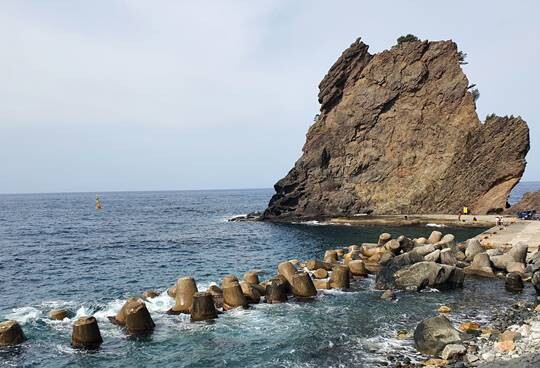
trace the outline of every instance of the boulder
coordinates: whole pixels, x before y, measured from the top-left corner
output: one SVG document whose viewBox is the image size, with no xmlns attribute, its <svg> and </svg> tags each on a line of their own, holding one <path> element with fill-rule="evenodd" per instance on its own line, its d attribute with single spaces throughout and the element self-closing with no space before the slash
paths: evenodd
<svg viewBox="0 0 540 368">
<path fill-rule="evenodd" d="M 411 252 L 414 252 L 423 257 L 427 255 L 428 254 L 432 253 L 436 250 L 437 250 L 436 246 L 433 244 L 427 244 L 425 245 L 419 246 L 414 248 Z"/>
<path fill-rule="evenodd" d="M 534 273 L 540 270 L 540 251 L 536 251 L 535 253 L 531 254 L 531 255 L 527 262 L 526 272 Z"/>
<path fill-rule="evenodd" d="M 441 354 L 441 358 L 447 360 L 454 360 L 466 354 L 467 350 L 464 345 L 460 344 L 449 344 L 444 347 L 444 348 Z"/>
<path fill-rule="evenodd" d="M 400 247 L 403 252 L 408 252 L 410 251 L 416 246 L 415 242 L 411 239 L 403 235 L 402 235 L 398 237 L 397 240 L 400 244 Z"/>
<path fill-rule="evenodd" d="M 480 253 L 476 254 L 470 266 L 463 268 L 464 273 L 467 275 L 471 275 L 483 277 L 496 277 L 492 269 L 489 256 L 485 253 Z"/>
<path fill-rule="evenodd" d="M 437 355 L 441 353 L 447 345 L 460 343 L 461 339 L 460 332 L 454 328 L 451 322 L 443 314 L 435 317 L 429 318 L 424 320 L 418 324 L 414 332 L 414 337 L 415 347 L 421 352 L 428 355 Z"/>
<path fill-rule="evenodd" d="M 454 266 L 445 265 L 423 261 L 424 262 L 419 262 L 397 271 L 394 276 L 395 278 L 395 285 L 397 289 L 417 290 L 419 291 L 428 286 L 434 288 L 443 289 L 453 289 L 463 287 L 463 279 L 464 275 L 462 270 Z"/>
<path fill-rule="evenodd" d="M 522 243 L 518 243 L 511 248 L 508 252 L 502 255 L 498 256 L 494 256 L 490 257 L 491 261 L 496 268 L 503 270 L 507 270 L 507 265 L 511 262 L 515 262 L 524 263 L 526 262 L 526 258 L 528 246 Z"/>
<path fill-rule="evenodd" d="M 12 320 L 8 320 L 0 323 L 0 346 L 10 346 L 19 344 L 25 341 L 26 339 L 22 329 L 17 321 Z"/>
<path fill-rule="evenodd" d="M 381 299 L 386 300 L 391 300 L 395 299 L 396 295 L 395 294 L 392 290 L 386 290 L 382 293 L 381 298 Z"/>
<path fill-rule="evenodd" d="M 421 238 L 413 239 L 413 241 L 415 244 L 415 246 L 425 245 L 427 242 L 427 238 L 423 237 L 419 237 Z"/>
<path fill-rule="evenodd" d="M 512 272 L 508 273 L 505 279 L 505 288 L 507 291 L 514 292 L 520 292 L 522 291 L 524 286 L 522 278 L 520 274 L 521 273 Z"/>
<path fill-rule="evenodd" d="M 103 341 L 102 339 L 97 321 L 94 317 L 80 317 L 73 325 L 71 344 L 73 348 L 82 349 L 89 349 L 91 350 L 99 348 Z"/>
<path fill-rule="evenodd" d="M 53 320 L 64 320 L 64 319 L 69 317 L 69 311 L 62 309 L 54 309 L 56 310 L 51 310 L 48 315 L 49 315 L 49 318 Z"/>
<path fill-rule="evenodd" d="M 114 317 L 108 317 L 111 322 L 118 325 L 123 326 L 125 326 L 126 322 L 127 310 L 129 307 L 137 305 L 143 300 L 137 297 L 133 297 L 135 298 L 130 298 L 125 302 L 121 308 Z"/>
<path fill-rule="evenodd" d="M 484 248 L 481 245 L 479 240 L 475 238 L 473 238 L 468 240 L 467 239 L 465 251 L 466 260 L 470 262 L 471 261 L 472 261 L 477 254 L 484 252 Z"/>
<path fill-rule="evenodd" d="M 525 156 L 529 149 L 529 131 L 526 123 L 519 117 L 489 117 L 483 124 L 477 116 L 475 100 L 469 82 L 461 67 L 458 47 L 452 40 L 403 42 L 377 54 L 369 54 L 368 46 L 358 38 L 336 61 L 319 85 L 320 113 L 307 134 L 301 156 L 286 176 L 274 185 L 275 192 L 262 216 L 263 220 L 282 221 L 349 216 L 368 213 L 385 214 L 458 213 L 465 204 L 476 214 L 499 212 L 506 207 L 508 195 L 523 174 L 526 165 Z"/>
<path fill-rule="evenodd" d="M 150 333 L 154 330 L 155 325 L 145 304 L 142 300 L 139 299 L 134 302 L 128 303 L 125 309 L 125 322 L 126 330 L 128 334 L 137 335 L 141 335 Z"/>
<path fill-rule="evenodd" d="M 356 260 L 360 260 L 362 259 L 362 255 L 360 250 L 352 250 L 344 255 L 343 260 L 343 264 L 348 265 L 351 261 Z"/>
<path fill-rule="evenodd" d="M 329 250 L 325 252 L 323 261 L 326 263 L 333 264 L 337 263 L 338 261 L 338 256 L 336 251 L 334 250 Z"/>
<path fill-rule="evenodd" d="M 330 279 L 314 279 L 313 282 L 316 289 L 325 289 L 327 290 L 332 288 Z"/>
<path fill-rule="evenodd" d="M 211 294 L 207 292 L 196 292 L 193 297 L 193 302 L 191 310 L 191 321 L 201 321 L 213 319 L 217 318 L 217 311 Z"/>
</svg>

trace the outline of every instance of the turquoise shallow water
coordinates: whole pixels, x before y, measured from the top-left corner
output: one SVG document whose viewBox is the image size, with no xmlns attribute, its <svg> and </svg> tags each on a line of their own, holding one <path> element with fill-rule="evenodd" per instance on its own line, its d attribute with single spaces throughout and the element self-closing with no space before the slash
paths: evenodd
<svg viewBox="0 0 540 368">
<path fill-rule="evenodd" d="M 110 324 L 105 317 L 115 314 L 126 298 L 148 289 L 164 290 L 180 276 L 193 275 L 202 289 L 229 273 L 241 274 L 251 268 L 261 268 L 269 275 L 274 273 L 277 263 L 285 259 L 321 257 L 326 249 L 375 240 L 382 231 L 411 236 L 427 235 L 433 229 L 425 227 L 395 228 L 307 225 L 282 225 L 266 223 L 232 223 L 225 220 L 231 216 L 264 208 L 272 190 L 243 190 L 237 191 L 147 192 L 133 193 L 101 193 L 104 210 L 94 210 L 94 193 L 15 195 L 0 195 L 0 319 L 15 319 L 20 322 L 29 340 L 18 348 L 0 348 L 0 365 L 38 367 L 141 367 L 145 366 L 178 367 L 302 367 L 378 366 L 387 361 L 389 355 L 403 352 L 415 357 L 411 342 L 394 339 L 397 329 L 411 329 L 421 319 L 433 314 L 437 306 L 444 303 L 455 307 L 457 319 L 467 315 L 482 319 L 490 305 L 497 308 L 513 300 L 496 281 L 467 280 L 465 290 L 453 292 L 399 293 L 398 302 L 382 302 L 371 278 L 355 282 L 350 292 L 331 291 L 322 293 L 312 302 L 293 301 L 280 305 L 258 305 L 248 310 L 224 313 L 213 323 L 190 323 L 187 316 L 169 316 L 164 313 L 174 302 L 165 294 L 147 303 L 157 326 L 153 336 L 142 339 L 127 338 L 118 327 Z M 104 340 L 103 348 L 94 353 L 74 351 L 69 345 L 72 321 L 79 315 L 94 314 L 98 320 Z M 75 314 L 71 320 L 52 322 L 46 316 L 49 310 L 60 307 L 70 309 Z M 479 230 L 445 228 L 463 241 Z"/>
</svg>

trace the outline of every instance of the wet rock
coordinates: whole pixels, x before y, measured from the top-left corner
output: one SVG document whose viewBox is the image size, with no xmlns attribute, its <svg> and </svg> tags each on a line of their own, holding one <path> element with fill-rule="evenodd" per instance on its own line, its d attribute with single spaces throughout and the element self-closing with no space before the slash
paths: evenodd
<svg viewBox="0 0 540 368">
<path fill-rule="evenodd" d="M 124 304 L 118 312 L 115 317 L 108 317 L 111 322 L 118 325 L 123 326 L 125 326 L 126 322 L 127 310 L 130 306 L 133 306 L 139 304 L 143 300 L 137 297 L 133 297 L 135 298 L 129 298 Z"/>
<path fill-rule="evenodd" d="M 176 296 L 176 284 L 173 285 L 167 289 L 167 293 L 171 298 L 175 298 Z"/>
<path fill-rule="evenodd" d="M 192 305 L 193 299 L 193 295 L 198 291 L 195 280 L 191 277 L 182 277 L 177 281 L 176 290 L 175 304 L 168 313 L 175 314 L 179 314 L 183 313 L 188 314 L 190 313 L 190 309 Z"/>
<path fill-rule="evenodd" d="M 505 288 L 507 291 L 514 292 L 520 292 L 522 291 L 524 286 L 522 278 L 520 274 L 513 272 L 515 273 L 510 273 L 506 275 L 505 282 Z"/>
<path fill-rule="evenodd" d="M 64 319 L 69 317 L 69 311 L 62 309 L 54 309 L 56 310 L 51 310 L 48 315 L 49 315 L 49 318 L 53 320 L 64 320 Z"/>
<path fill-rule="evenodd" d="M 332 270 L 332 274 L 330 280 L 332 288 L 343 289 L 347 289 L 350 287 L 349 270 L 349 266 L 339 265 L 335 265 Z"/>
<path fill-rule="evenodd" d="M 446 360 L 451 360 L 456 359 L 466 354 L 467 351 L 464 345 L 460 344 L 447 344 L 441 353 L 441 357 Z"/>
<path fill-rule="evenodd" d="M 443 305 L 439 307 L 437 311 L 440 313 L 450 313 L 452 311 L 450 307 Z"/>
<path fill-rule="evenodd" d="M 193 302 L 191 310 L 191 321 L 201 321 L 213 319 L 217 318 L 217 312 L 212 295 L 207 292 L 196 292 L 193 297 Z"/>
<path fill-rule="evenodd" d="M 495 275 L 492 268 L 491 269 L 491 264 L 489 256 L 485 253 L 476 254 L 470 266 L 464 268 L 463 270 L 466 275 L 471 275 L 483 277 L 495 277 Z"/>
<path fill-rule="evenodd" d="M 430 355 L 437 355 L 442 352 L 445 347 L 449 344 L 461 343 L 461 339 L 459 331 L 455 329 L 451 323 L 446 317 L 440 315 L 438 316 L 426 319 L 419 323 L 416 328 L 414 334 L 414 340 L 416 348 L 422 353 Z"/>
<path fill-rule="evenodd" d="M 392 290 L 385 290 L 381 296 L 381 299 L 386 300 L 391 300 L 395 299 L 396 295 L 395 294 Z"/>
<path fill-rule="evenodd" d="M 322 268 L 315 270 L 313 273 L 313 277 L 317 279 L 323 279 L 328 278 L 329 275 L 327 270 L 326 270 Z"/>
<path fill-rule="evenodd" d="M 73 325 L 71 344 L 73 348 L 84 349 L 97 349 L 102 344 L 103 340 L 101 336 L 97 321 L 94 317 L 80 317 Z"/>
<path fill-rule="evenodd" d="M 412 250 L 416 245 L 414 241 L 411 239 L 402 235 L 398 237 L 397 240 L 400 243 L 400 247 L 403 252 L 408 252 Z"/>
<path fill-rule="evenodd" d="M 8 320 L 0 323 L 0 346 L 10 346 L 19 344 L 25 341 L 26 339 L 22 329 L 17 321 L 12 320 Z"/>
<path fill-rule="evenodd" d="M 128 303 L 125 309 L 125 324 L 128 334 L 138 335 L 151 333 L 154 329 L 155 325 L 145 304 L 141 299 L 134 302 Z"/>
</svg>

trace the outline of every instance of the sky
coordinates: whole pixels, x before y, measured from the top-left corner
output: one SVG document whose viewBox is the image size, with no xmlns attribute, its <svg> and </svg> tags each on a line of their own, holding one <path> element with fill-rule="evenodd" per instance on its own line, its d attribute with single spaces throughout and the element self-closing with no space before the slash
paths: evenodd
<svg viewBox="0 0 540 368">
<path fill-rule="evenodd" d="M 482 121 L 488 113 L 520 115 L 530 126 L 531 145 L 524 181 L 540 180 L 540 113 L 539 106 L 540 61 L 540 3 L 533 1 L 326 1 L 318 0 L 145 1 L 95 0 L 35 1 L 0 1 L 0 155 L 2 162 L 0 193 L 94 191 L 268 188 L 286 174 L 300 156 L 307 131 L 319 109 L 317 85 L 344 49 L 360 36 L 373 53 L 390 48 L 400 35 L 411 33 L 428 40 L 453 39 L 468 56 L 464 71 L 481 92 L 476 108 Z"/>
</svg>

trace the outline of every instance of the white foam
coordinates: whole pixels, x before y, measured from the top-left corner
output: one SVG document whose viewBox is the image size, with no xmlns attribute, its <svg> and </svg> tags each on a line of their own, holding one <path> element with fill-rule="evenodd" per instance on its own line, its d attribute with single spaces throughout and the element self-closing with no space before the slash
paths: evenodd
<svg viewBox="0 0 540 368">
<path fill-rule="evenodd" d="M 20 323 L 20 324 L 24 324 L 30 321 L 39 319 L 43 313 L 39 309 L 32 307 L 22 307 L 20 308 L 16 308 L 12 309 L 12 313 L 7 314 L 5 317 L 9 320 L 14 320 Z"/>
<path fill-rule="evenodd" d="M 433 227 L 442 228 L 446 227 L 446 225 L 442 224 L 433 223 L 429 223 L 425 225 L 428 227 Z"/>
</svg>

